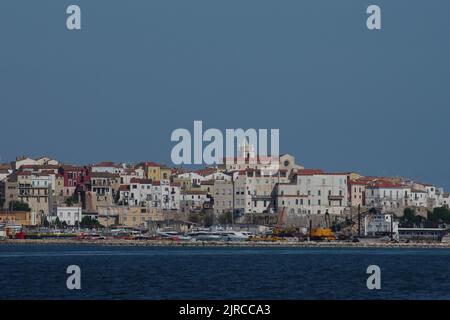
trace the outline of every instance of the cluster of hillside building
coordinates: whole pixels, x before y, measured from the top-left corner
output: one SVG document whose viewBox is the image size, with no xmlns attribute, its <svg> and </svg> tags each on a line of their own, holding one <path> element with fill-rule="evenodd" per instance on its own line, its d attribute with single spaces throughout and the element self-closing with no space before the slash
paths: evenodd
<svg viewBox="0 0 450 320">
<path fill-rule="evenodd" d="M 278 161 L 260 164 L 250 145 L 241 146 L 238 157 L 221 165 L 192 171 L 179 168 L 173 168 L 153 162 L 144 162 L 133 164 L 119 164 L 107 162 L 81 166 L 64 164 L 47 157 L 36 159 L 21 157 L 9 164 L 0 164 L 0 204 L 3 208 L 0 212 L 0 222 L 16 222 L 25 225 L 39 225 L 46 221 L 53 221 L 57 218 L 69 225 L 76 225 L 84 216 L 88 216 L 106 226 L 147 227 L 150 222 L 172 219 L 188 220 L 190 215 L 207 211 L 215 217 L 233 213 L 234 222 L 248 221 L 248 215 L 276 215 L 283 209 L 288 216 L 341 215 L 374 207 L 386 212 L 391 212 L 401 215 L 405 207 L 412 207 L 420 214 L 426 215 L 427 211 L 435 207 L 448 206 L 450 202 L 450 195 L 434 185 L 422 183 L 399 177 L 368 177 L 352 172 L 341 172 L 335 173 L 317 169 L 307 169 L 296 163 L 294 157 L 288 154 L 281 155 Z M 27 204 L 29 211 L 20 210 L 22 204 Z"/>
</svg>

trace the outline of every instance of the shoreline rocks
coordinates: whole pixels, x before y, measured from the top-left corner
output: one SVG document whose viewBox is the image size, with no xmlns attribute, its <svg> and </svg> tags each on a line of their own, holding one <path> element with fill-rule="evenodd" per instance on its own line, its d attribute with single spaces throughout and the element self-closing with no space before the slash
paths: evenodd
<svg viewBox="0 0 450 320">
<path fill-rule="evenodd" d="M 111 246 L 121 246 L 160 247 L 164 246 L 183 247 L 237 247 L 296 248 L 424 248 L 450 248 L 450 243 L 435 243 L 431 242 L 427 243 L 423 242 L 407 243 L 375 242 L 368 242 L 364 241 L 355 243 L 351 242 L 340 242 L 336 241 L 330 242 L 298 242 L 278 241 L 274 242 L 264 241 L 242 241 L 238 242 L 224 241 L 217 242 L 209 241 L 210 242 L 193 241 L 185 242 L 181 241 L 159 240 L 129 240 L 117 239 L 95 240 L 56 239 L 9 239 L 0 241 L 0 245 L 64 245 L 88 245 Z"/>
</svg>

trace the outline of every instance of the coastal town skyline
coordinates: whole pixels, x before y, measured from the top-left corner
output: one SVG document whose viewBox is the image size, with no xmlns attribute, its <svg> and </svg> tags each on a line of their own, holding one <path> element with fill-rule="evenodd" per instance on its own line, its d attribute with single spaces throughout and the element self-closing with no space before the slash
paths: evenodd
<svg viewBox="0 0 450 320">
<path fill-rule="evenodd" d="M 131 164 L 107 161 L 77 165 L 62 163 L 58 160 L 47 157 L 32 158 L 28 157 L 18 157 L 13 162 L 0 164 L 0 201 L 4 210 L 32 212 L 33 219 L 25 223 L 40 225 L 58 218 L 65 221 L 70 226 L 81 222 L 82 217 L 91 217 L 105 225 L 125 225 L 129 227 L 149 227 L 148 222 L 157 219 L 175 217 L 196 220 L 208 213 L 212 220 L 226 219 L 230 213 L 235 221 L 253 224 L 255 215 L 262 217 L 275 217 L 286 211 L 293 219 L 290 223 L 304 225 L 311 215 L 329 214 L 344 217 L 365 210 L 375 209 L 402 217 L 407 210 L 413 210 L 417 216 L 428 217 L 435 208 L 448 207 L 450 203 L 450 194 L 441 186 L 398 176 L 370 176 L 354 171 L 333 172 L 317 168 L 304 167 L 292 154 L 280 154 L 277 161 L 260 162 L 253 145 L 245 143 L 239 146 L 235 161 L 226 161 L 215 166 L 208 166 L 195 170 L 148 161 Z M 129 209 L 140 217 L 134 217 L 132 222 L 127 220 Z M 109 219 L 113 212 L 113 220 Z"/>
<path fill-rule="evenodd" d="M 187 170 L 198 170 L 207 167 L 214 167 L 214 165 L 199 164 L 177 165 L 171 163 L 170 155 L 163 157 L 151 156 L 144 158 L 152 160 L 136 159 L 128 160 L 121 157 L 102 158 L 102 157 L 88 161 L 66 161 L 64 158 L 56 156 L 57 152 L 51 152 L 47 153 L 27 153 L 8 159 L 3 158 L 0 152 L 0 163 L 10 163 L 22 158 L 32 158 L 49 157 L 55 159 L 60 159 L 61 163 L 63 164 L 79 166 L 90 165 L 94 165 L 101 162 L 111 162 L 119 164 L 131 165 L 149 161 L 153 161 L 162 165 L 175 168 L 181 168 Z M 429 184 L 434 184 L 443 188 L 446 190 L 450 190 L 450 180 L 444 179 L 433 179 L 433 175 L 421 174 L 413 173 L 409 175 L 401 174 L 402 170 L 397 170 L 390 168 L 376 168 L 375 170 L 367 172 L 350 168 L 347 166 L 340 167 L 332 164 L 334 162 L 326 163 L 321 163 L 324 165 L 318 165 L 306 163 L 302 161 L 300 163 L 308 168 L 317 168 L 331 172 L 354 172 L 369 176 L 380 176 L 403 177 Z M 291 154 L 297 157 L 297 153 L 293 152 L 288 153 Z M 438 183 L 435 180 L 444 182 Z M 280 152 L 280 154 L 284 154 L 284 152 Z"/>
</svg>

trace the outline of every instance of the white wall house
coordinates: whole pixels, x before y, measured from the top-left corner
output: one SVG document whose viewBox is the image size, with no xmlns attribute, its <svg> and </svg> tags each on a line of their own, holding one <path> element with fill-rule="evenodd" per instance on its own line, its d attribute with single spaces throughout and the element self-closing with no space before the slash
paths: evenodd
<svg viewBox="0 0 450 320">
<path fill-rule="evenodd" d="M 181 193 L 180 198 L 180 207 L 184 209 L 189 210 L 201 209 L 203 206 L 205 202 L 209 202 L 210 200 L 206 191 L 198 190 L 186 190 Z"/>
<path fill-rule="evenodd" d="M 119 188 L 119 198 L 118 203 L 121 205 L 129 205 L 130 195 L 130 185 L 126 184 L 128 185 L 121 185 Z"/>
<path fill-rule="evenodd" d="M 216 180 L 231 181 L 232 179 L 233 178 L 229 175 L 222 172 L 215 172 L 204 176 L 206 181 L 211 180 Z"/>
<path fill-rule="evenodd" d="M 163 184 L 163 182 L 161 182 L 161 206 L 163 210 L 178 210 L 180 207 L 181 193 L 181 189 L 179 184 L 177 183 Z"/>
<path fill-rule="evenodd" d="M 120 184 L 124 185 L 129 184 L 131 183 L 131 179 L 135 178 L 140 179 L 144 179 L 145 177 L 145 171 L 141 168 L 138 168 L 134 169 L 125 169 L 120 175 Z"/>
<path fill-rule="evenodd" d="M 80 207 L 57 207 L 56 214 L 54 217 L 55 220 L 57 216 L 58 218 L 61 222 L 65 222 L 69 226 L 73 226 L 77 225 L 77 223 L 81 222 L 82 216 L 82 208 Z"/>
<path fill-rule="evenodd" d="M 96 164 L 91 167 L 92 172 L 105 172 L 115 174 L 123 174 L 125 170 L 125 168 L 121 165 L 116 164 L 111 162 L 101 162 Z"/>
<path fill-rule="evenodd" d="M 36 160 L 33 159 L 28 157 L 26 157 L 22 158 L 16 159 L 15 164 L 15 169 L 18 170 L 21 166 L 26 165 L 35 165 L 37 164 Z"/>
<path fill-rule="evenodd" d="M 411 191 L 411 187 L 399 184 L 380 181 L 372 185 L 366 186 L 366 205 L 370 207 L 374 207 L 382 210 L 389 211 L 402 211 L 402 208 L 406 207 L 411 205 L 410 197 Z"/>
<path fill-rule="evenodd" d="M 292 182 L 287 184 L 280 184 L 277 188 L 277 208 L 279 212 L 283 207 L 287 209 L 287 213 L 300 215 L 305 214 L 343 214 L 349 205 L 348 200 L 348 188 L 347 173 L 300 172 Z"/>
<path fill-rule="evenodd" d="M 135 205 L 146 206 L 152 198 L 152 181 L 148 179 L 141 179 L 133 178 L 130 182 L 130 188 L 129 205 Z"/>
<path fill-rule="evenodd" d="M 157 209 L 162 210 L 176 210 L 180 209 L 181 193 L 180 183 L 171 183 L 164 181 L 154 182 L 153 181 L 150 206 Z"/>
<path fill-rule="evenodd" d="M 411 189 L 410 198 L 410 205 L 417 207 L 427 207 L 428 199 L 428 195 L 426 191 L 422 190 L 415 189 Z"/>
</svg>

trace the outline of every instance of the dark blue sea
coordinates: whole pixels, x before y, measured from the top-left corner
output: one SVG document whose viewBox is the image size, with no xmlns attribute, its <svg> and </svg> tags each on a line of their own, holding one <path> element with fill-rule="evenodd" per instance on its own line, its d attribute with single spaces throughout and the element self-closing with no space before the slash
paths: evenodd
<svg viewBox="0 0 450 320">
<path fill-rule="evenodd" d="M 220 248 L 148 247 L 120 247 L 85 245 L 0 245 L 0 299 L 450 299 L 450 249 L 329 249 L 295 248 Z M 66 285 L 67 275 L 66 270 L 69 265 L 78 265 L 81 270 L 81 290 L 69 290 Z M 381 290 L 369 290 L 365 283 L 369 276 L 366 272 L 368 265 L 378 265 L 381 270 Z"/>
</svg>

